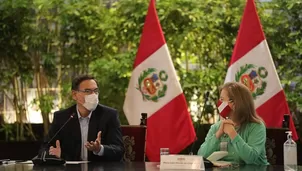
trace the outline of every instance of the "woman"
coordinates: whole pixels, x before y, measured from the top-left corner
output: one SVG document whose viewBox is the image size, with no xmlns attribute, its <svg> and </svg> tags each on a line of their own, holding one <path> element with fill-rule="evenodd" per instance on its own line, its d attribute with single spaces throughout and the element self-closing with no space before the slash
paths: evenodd
<svg viewBox="0 0 302 171">
<path fill-rule="evenodd" d="M 222 120 L 211 126 L 211 127 L 206 137 L 205 141 L 201 146 L 197 154 L 206 158 L 214 152 L 217 151 L 228 151 L 228 155 L 220 160 L 229 161 L 233 163 L 244 164 L 242 163 L 248 164 L 267 165 L 268 163 L 266 157 L 265 143 L 266 139 L 266 129 L 264 124 L 262 120 L 256 113 L 253 98 L 250 92 L 247 87 L 242 84 L 234 82 L 230 82 L 223 85 L 220 91 L 220 100 L 223 102 L 227 102 L 231 110 L 228 116 L 229 119 Z"/>
</svg>

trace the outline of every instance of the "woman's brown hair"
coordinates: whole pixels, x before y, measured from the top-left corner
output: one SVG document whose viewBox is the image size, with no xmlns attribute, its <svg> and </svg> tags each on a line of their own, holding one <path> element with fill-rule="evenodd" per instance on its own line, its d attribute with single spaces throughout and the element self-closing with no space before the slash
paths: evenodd
<svg viewBox="0 0 302 171">
<path fill-rule="evenodd" d="M 233 102 L 234 107 L 233 110 L 234 120 L 242 126 L 243 126 L 250 122 L 260 123 L 262 122 L 263 124 L 263 121 L 260 116 L 257 115 L 253 98 L 251 93 L 248 88 L 244 85 L 240 83 L 234 82 L 228 82 L 223 85 L 220 89 L 220 94 L 222 90 L 223 90 L 227 91 L 229 99 Z"/>
</svg>

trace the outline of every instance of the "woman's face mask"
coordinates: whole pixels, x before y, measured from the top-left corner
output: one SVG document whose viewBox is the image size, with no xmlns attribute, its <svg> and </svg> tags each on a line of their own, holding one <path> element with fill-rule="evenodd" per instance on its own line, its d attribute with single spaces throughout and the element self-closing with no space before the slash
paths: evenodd
<svg viewBox="0 0 302 171">
<path fill-rule="evenodd" d="M 219 100 L 217 104 L 217 105 L 219 112 L 220 116 L 224 118 L 228 117 L 232 109 L 231 108 L 229 105 L 229 103 L 224 101 Z"/>
</svg>

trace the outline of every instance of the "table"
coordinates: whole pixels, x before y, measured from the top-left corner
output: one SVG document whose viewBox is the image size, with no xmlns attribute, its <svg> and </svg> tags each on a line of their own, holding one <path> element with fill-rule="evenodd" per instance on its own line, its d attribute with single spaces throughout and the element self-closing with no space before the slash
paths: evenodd
<svg viewBox="0 0 302 171">
<path fill-rule="evenodd" d="M 63 171 L 67 170 L 72 171 L 159 171 L 159 168 L 156 166 L 160 163 L 154 162 L 143 162 L 121 163 L 116 163 L 118 162 L 110 163 L 100 163 L 102 162 L 95 163 L 91 162 L 93 163 L 79 164 L 68 164 L 61 166 L 35 166 L 32 164 L 23 164 L 19 163 L 15 164 L 1 165 L 0 167 L 0 171 L 32 171 L 30 170 L 37 171 Z M 206 171 L 226 171 L 230 170 L 234 171 L 238 170 L 243 171 L 283 171 L 284 169 L 282 165 L 276 166 L 274 165 L 266 166 L 246 165 L 243 165 L 239 166 L 224 168 L 216 168 L 206 169 Z M 298 170 L 302 170 L 302 166 L 298 166 Z"/>
</svg>

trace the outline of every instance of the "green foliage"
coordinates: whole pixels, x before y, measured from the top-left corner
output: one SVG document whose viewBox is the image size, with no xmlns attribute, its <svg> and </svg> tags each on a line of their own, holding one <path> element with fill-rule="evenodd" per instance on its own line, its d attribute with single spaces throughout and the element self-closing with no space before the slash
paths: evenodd
<svg viewBox="0 0 302 171">
<path fill-rule="evenodd" d="M 278 0 L 273 0 L 271 4 L 267 4 L 266 8 L 270 11 L 264 15 L 263 18 L 264 27 L 270 48 L 277 70 L 279 76 L 284 89 L 291 112 L 296 120 L 297 124 L 301 127 L 302 123 L 302 85 L 302 42 L 302 22 L 301 13 L 302 5 L 301 1 L 290 0 L 286 1 Z M 302 129 L 300 129 L 299 133 L 301 138 L 302 134 Z"/>
<path fill-rule="evenodd" d="M 218 1 L 209 0 L 202 3 L 195 1 L 189 1 L 175 0 L 170 3 L 167 2 L 157 3 L 158 13 L 173 60 L 179 76 L 182 87 L 188 102 L 196 102 L 197 106 L 197 111 L 191 111 L 191 114 L 197 114 L 200 120 L 207 121 L 212 117 L 215 112 L 212 106 L 215 102 L 217 98 L 217 87 L 223 83 L 223 76 L 226 72 L 226 65 L 231 55 L 234 38 L 229 35 L 235 35 L 239 21 L 237 17 L 241 9 L 240 1 L 226 1 L 228 0 Z M 204 93 L 211 90 L 211 97 L 209 102 L 205 107 L 203 103 L 204 97 Z M 201 114 L 202 108 L 206 108 L 205 113 Z M 213 115 L 206 115 L 209 113 Z"/>
<path fill-rule="evenodd" d="M 23 122 L 26 115 L 26 95 L 23 90 L 26 88 L 33 77 L 32 76 L 33 71 L 30 57 L 26 53 L 27 47 L 25 42 L 27 37 L 32 31 L 30 26 L 31 18 L 33 15 L 32 1 L 27 1 L 18 0 L 14 1 L 5 1 L 1 2 L 0 15 L 0 77 L 1 81 L 0 86 L 1 93 L 5 97 L 7 97 L 9 101 L 11 101 L 16 112 L 16 118 L 17 124 L 16 124 L 14 137 L 8 139 L 24 140 L 24 135 Z M 13 128 L 4 126 L 4 132 L 6 132 L 6 136 L 11 136 L 12 132 L 8 131 Z"/>
<path fill-rule="evenodd" d="M 188 101 L 196 101 L 199 106 L 198 111 L 200 112 L 202 108 L 203 94 L 206 90 L 213 90 L 212 96 L 217 100 L 217 86 L 223 83 L 223 79 L 222 75 L 225 75 L 226 65 L 231 54 L 232 50 L 232 46 L 239 22 L 239 16 L 240 10 L 244 5 L 238 5 L 240 1 L 205 1 L 201 3 L 197 1 L 185 0 L 173 0 L 171 1 L 158 1 L 156 5 L 160 21 L 176 68 L 185 94 Z M 103 56 L 102 62 L 104 66 L 97 65 L 93 67 L 92 72 L 96 75 L 100 75 L 99 79 L 104 76 L 104 72 L 100 71 L 106 71 L 106 75 L 111 69 L 114 72 L 120 72 L 120 63 L 113 61 L 125 62 L 119 57 L 129 56 L 126 66 L 122 75 L 114 74 L 116 76 L 105 77 L 106 82 L 115 82 L 109 89 L 120 89 L 114 86 L 126 85 L 122 89 L 123 93 L 126 91 L 127 83 L 123 81 L 129 79 L 132 68 L 130 67 L 133 63 L 139 42 L 146 13 L 148 6 L 148 2 L 144 0 L 130 1 L 132 0 L 123 0 L 114 4 L 110 11 L 111 17 L 114 21 L 112 34 L 111 45 L 112 49 L 117 49 L 109 56 Z M 210 104 L 207 108 L 207 113 L 213 113 L 214 108 Z M 118 107 L 122 113 L 121 108 L 123 104 L 124 94 L 123 94 Z M 105 102 L 112 101 L 109 99 L 100 93 Z M 112 96 L 116 97 L 121 91 L 115 91 L 116 93 L 112 92 Z M 100 67 L 104 69 L 109 66 L 114 68 L 99 71 Z M 195 69 L 191 69 L 191 65 L 196 66 Z M 106 103 L 113 107 L 114 104 Z M 224 29 L 228 29 L 227 33 Z"/>
<path fill-rule="evenodd" d="M 14 127 L 13 129 L 13 125 L 7 124 L 1 124 L 0 132 L 4 132 L 5 136 L 5 141 L 10 141 L 14 140 L 14 136 L 13 131 Z"/>
<path fill-rule="evenodd" d="M 28 33 L 32 31 L 28 25 L 33 9 L 29 7 L 32 1 L 24 1 L 20 0 L 13 3 L 10 1 L 5 1 L 1 3 L 0 16 L 0 63 L 0 67 L 1 89 L 7 89 L 12 80 L 14 76 L 18 76 L 25 81 L 30 78 L 31 68 L 30 57 L 25 54 L 26 49 L 24 43 Z"/>
<path fill-rule="evenodd" d="M 18 0 L 15 1 L 2 1 L 0 11 L 0 88 L 1 92 L 11 97 L 18 97 L 18 101 L 14 100 L 16 110 L 22 111 L 24 107 L 22 102 L 27 98 L 14 90 L 31 87 L 37 87 L 38 97 L 34 102 L 38 105 L 47 123 L 48 115 L 54 106 L 52 98 L 58 98 L 48 90 L 53 87 L 59 88 L 60 92 L 58 96 L 60 108 L 65 108 L 74 103 L 71 97 L 70 89 L 71 81 L 74 77 L 80 74 L 90 73 L 97 78 L 100 91 L 100 102 L 119 110 L 122 125 L 127 123 L 122 109 L 138 46 L 149 2 L 145 0 L 121 0 L 111 5 L 111 9 L 104 5 L 103 1 L 87 0 L 83 1 L 75 0 L 67 2 L 63 0 L 32 0 L 28 1 Z M 190 109 L 192 114 L 198 115 L 192 121 L 206 122 L 216 113 L 215 104 L 219 96 L 218 88 L 224 81 L 228 63 L 230 59 L 246 0 L 205 0 L 201 1 L 191 0 L 158 0 L 156 4 L 158 15 L 170 53 L 188 104 L 195 102 L 197 110 Z M 257 3 L 259 13 L 271 52 L 291 109 L 299 119 L 298 113 L 302 110 L 301 85 L 302 21 L 301 17 L 302 3 L 294 0 L 273 0 L 273 2 L 265 3 Z M 205 91 L 211 91 L 209 103 L 203 105 Z M 200 113 L 205 109 L 205 114 Z"/>
<path fill-rule="evenodd" d="M 40 111 L 47 114 L 49 114 L 54 107 L 54 96 L 49 94 L 46 94 L 39 97 L 41 98 L 37 99 L 37 98 L 32 101 L 32 103 L 39 106 L 39 109 L 41 109 L 44 111 Z"/>
<path fill-rule="evenodd" d="M 67 82 L 66 79 L 62 84 L 61 90 L 60 92 L 62 96 L 62 100 L 60 109 L 64 109 L 69 107 L 75 104 L 74 100 L 72 99 L 71 90 L 71 83 L 70 78 Z"/>
<path fill-rule="evenodd" d="M 101 103 L 112 107 L 118 109 L 119 113 L 122 114 L 124 109 L 122 109 L 125 97 L 126 88 L 128 87 L 128 83 L 131 69 L 131 65 L 132 61 L 130 55 L 126 54 L 116 55 L 116 59 L 113 58 L 109 60 L 104 58 L 97 60 L 91 64 L 91 71 L 95 76 L 98 81 L 98 86 L 100 90 L 99 98 Z M 127 121 L 124 115 L 120 115 L 121 123 L 126 125 Z"/>
</svg>

